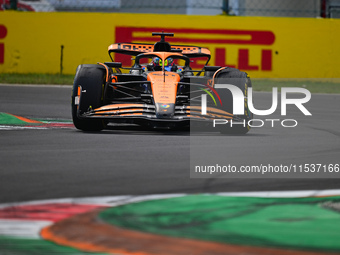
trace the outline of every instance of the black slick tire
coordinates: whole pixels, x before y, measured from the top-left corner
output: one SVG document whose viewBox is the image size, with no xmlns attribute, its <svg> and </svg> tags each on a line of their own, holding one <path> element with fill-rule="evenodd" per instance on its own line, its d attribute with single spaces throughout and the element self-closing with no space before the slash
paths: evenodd
<svg viewBox="0 0 340 255">
<path fill-rule="evenodd" d="M 95 119 L 84 119 L 79 117 L 77 113 L 79 108 L 79 114 L 83 113 L 91 109 L 95 109 L 103 105 L 103 88 L 105 81 L 104 79 L 105 75 L 105 69 L 99 65 L 87 64 L 83 65 L 79 65 L 77 69 L 74 81 L 72 93 L 72 116 L 73 122 L 76 128 L 85 131 L 100 131 L 105 128 L 105 124 L 103 120 Z M 80 101 L 78 105 L 76 105 L 76 99 L 78 92 L 78 87 L 81 86 L 82 93 Z"/>
<path fill-rule="evenodd" d="M 236 115 L 232 127 L 228 124 L 219 126 L 219 131 L 224 134 L 235 134 L 242 135 L 247 133 L 250 129 L 248 122 L 253 119 L 253 114 L 249 111 L 247 95 L 248 97 L 248 88 L 252 86 L 251 81 L 247 74 L 237 69 L 229 67 L 217 73 L 215 80 L 215 84 L 230 84 L 238 87 L 243 93 L 245 97 L 244 100 L 244 115 Z M 223 106 L 220 106 L 221 109 L 233 114 L 233 97 L 231 92 L 227 89 L 216 89 L 221 99 Z M 243 122 L 245 124 L 239 124 Z"/>
</svg>

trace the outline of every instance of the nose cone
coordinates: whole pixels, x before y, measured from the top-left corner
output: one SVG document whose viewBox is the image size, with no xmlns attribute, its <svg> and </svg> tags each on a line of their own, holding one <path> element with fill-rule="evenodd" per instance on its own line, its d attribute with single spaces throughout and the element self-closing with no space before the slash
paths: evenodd
<svg viewBox="0 0 340 255">
<path fill-rule="evenodd" d="M 180 76 L 176 73 L 170 72 L 153 72 L 148 75 L 147 79 L 151 82 L 151 86 L 154 100 L 156 109 L 156 117 L 160 119 L 169 119 L 173 117 L 175 112 L 175 107 L 177 92 L 177 85 L 180 80 Z"/>
<path fill-rule="evenodd" d="M 173 117 L 174 116 L 175 108 L 175 104 L 172 103 L 170 104 L 156 103 L 156 114 L 157 118 L 164 119 L 168 119 Z"/>
</svg>

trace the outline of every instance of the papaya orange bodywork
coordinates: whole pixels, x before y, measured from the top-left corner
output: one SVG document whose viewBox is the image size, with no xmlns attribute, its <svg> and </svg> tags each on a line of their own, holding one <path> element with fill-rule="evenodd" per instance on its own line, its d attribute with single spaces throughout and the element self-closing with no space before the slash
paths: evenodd
<svg viewBox="0 0 340 255">
<path fill-rule="evenodd" d="M 158 71 L 160 72 L 155 72 L 148 74 L 147 79 L 147 80 L 151 82 L 151 86 L 155 103 L 170 104 L 174 104 L 176 101 L 177 89 L 177 85 L 180 80 L 180 76 L 176 73 L 170 72 L 166 72 Z"/>
<path fill-rule="evenodd" d="M 151 86 L 155 103 L 168 104 L 175 104 L 176 100 L 178 82 L 180 81 L 180 77 L 178 73 L 164 71 L 164 66 L 162 67 L 163 71 L 153 72 L 148 74 L 147 80 L 151 82 Z M 161 52 L 154 52 L 152 53 L 145 53 L 146 56 L 151 55 L 155 55 L 162 59 L 163 64 L 168 57 L 178 56 L 182 55 L 177 53 Z"/>
</svg>

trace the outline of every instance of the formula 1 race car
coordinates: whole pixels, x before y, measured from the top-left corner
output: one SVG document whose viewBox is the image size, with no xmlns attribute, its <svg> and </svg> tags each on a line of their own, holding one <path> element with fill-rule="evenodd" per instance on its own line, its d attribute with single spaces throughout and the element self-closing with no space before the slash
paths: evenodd
<svg viewBox="0 0 340 255">
<path fill-rule="evenodd" d="M 245 134 L 250 130 L 249 121 L 253 118 L 247 103 L 248 88 L 252 84 L 247 74 L 234 68 L 215 66 L 207 66 L 211 56 L 209 49 L 195 46 L 172 45 L 164 39 L 168 36 L 174 37 L 173 33 L 152 33 L 153 36 L 160 36 L 161 40 L 153 44 L 125 43 L 117 43 L 109 46 L 108 51 L 112 62 L 79 65 L 75 76 L 72 95 L 72 115 L 75 128 L 85 131 L 99 131 L 103 129 L 110 123 L 131 123 L 148 126 L 154 128 L 171 128 L 196 125 L 215 126 L 214 130 L 224 133 Z M 233 115 L 233 94 L 231 90 L 223 88 L 218 84 L 230 84 L 235 86 L 244 94 L 243 114 Z M 123 68 L 121 62 L 114 62 L 112 53 L 134 56 L 133 66 Z M 190 66 L 192 58 L 205 58 L 206 62 L 202 70 L 193 70 Z"/>
</svg>

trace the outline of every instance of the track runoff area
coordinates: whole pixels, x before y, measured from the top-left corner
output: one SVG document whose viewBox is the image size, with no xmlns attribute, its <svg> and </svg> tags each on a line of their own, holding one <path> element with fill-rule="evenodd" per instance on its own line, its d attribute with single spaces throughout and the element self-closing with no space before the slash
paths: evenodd
<svg viewBox="0 0 340 255">
<path fill-rule="evenodd" d="M 242 254 L 246 252 L 252 254 L 339 254 L 339 218 L 339 190 L 313 190 L 307 191 L 219 193 L 214 192 L 202 193 L 203 188 L 197 189 L 196 195 L 175 193 L 166 195 L 89 197 L 79 198 L 63 198 L 48 200 L 36 200 L 37 194 L 22 202 L 0 204 L 0 252 L 14 254 L 47 254 L 82 254 L 88 252 L 96 254 L 155 254 L 155 250 L 147 250 L 153 248 L 165 254 L 188 254 L 198 247 L 203 253 L 220 254 Z M 247 136 L 209 136 L 203 140 L 209 148 L 203 148 L 205 153 L 209 151 L 215 153 L 223 145 L 233 144 L 228 153 L 232 151 L 235 158 L 244 159 L 244 154 L 238 153 L 245 138 L 252 153 L 248 155 L 248 162 L 259 163 L 264 154 L 282 163 L 294 157 L 301 158 L 316 155 L 326 161 L 333 159 L 337 152 L 333 147 L 337 133 L 335 125 L 330 122 L 335 113 L 329 110 L 338 100 L 338 95 L 316 95 L 307 108 L 318 118 L 303 117 L 294 132 L 287 128 L 256 129 Z M 113 136 L 116 143 L 124 144 L 133 134 L 133 140 L 144 139 L 134 131 L 126 132 L 119 130 L 111 130 L 103 135 L 93 134 L 83 134 L 75 130 L 66 115 L 56 118 L 57 112 L 49 111 L 49 121 L 39 113 L 33 118 L 17 105 L 9 105 L 5 112 L 16 112 L 16 115 L 3 112 L 1 126 L 5 135 L 15 132 L 15 136 L 33 141 L 30 137 L 44 133 L 46 137 L 56 133 L 65 135 L 74 132 L 78 136 L 95 137 L 102 140 Z M 69 234 L 81 230 L 80 226 L 86 227 L 87 236 L 82 236 L 82 241 L 76 240 Z M 47 122 L 65 124 L 67 129 L 46 128 Z M 85 158 L 77 164 L 83 171 L 88 163 Z M 34 157 L 40 157 L 46 145 L 41 142 L 39 155 L 29 154 Z M 150 142 L 153 136 L 158 140 L 163 136 L 152 133 L 146 138 Z M 104 235 L 108 243 L 98 241 L 94 236 Z M 115 242 L 114 236 L 123 238 L 124 242 L 119 243 Z M 126 187 L 126 195 L 138 187 Z M 153 237 L 155 247 L 145 244 Z M 35 91 L 35 95 L 49 98 L 46 94 Z M 51 182 L 49 192 L 57 188 Z M 34 172 L 27 164 L 27 169 L 34 176 Z M 46 169 L 34 169 L 42 174 Z M 97 228 L 103 226 L 103 221 L 105 226 L 103 232 Z M 22 130 L 7 130 L 10 128 L 22 128 Z M 177 247 L 183 247 L 184 251 L 179 251 Z M 95 224 L 84 225 L 87 221 Z M 73 227 L 72 232 L 65 227 Z M 172 139 L 178 139 L 174 133 Z M 131 165 L 124 165 L 131 170 Z M 18 197 L 20 192 L 28 192 L 17 190 Z M 142 131 L 144 137 L 148 132 Z M 279 142 L 281 146 L 273 146 Z M 259 95 L 265 98 L 267 94 Z M 27 135 L 17 135 L 23 132 Z M 3 161 L 9 161 L 4 156 Z M 138 238 L 132 240 L 133 235 Z"/>
<path fill-rule="evenodd" d="M 193 252 L 197 254 L 307 254 L 339 254 L 340 250 L 339 238 L 340 206 L 340 190 L 311 190 L 305 191 L 255 192 L 241 192 L 206 194 L 181 194 L 71 198 L 34 201 L 16 203 L 0 204 L 0 250 L 6 254 L 39 254 L 155 254 L 157 250 L 164 254 L 188 254 Z"/>
</svg>

